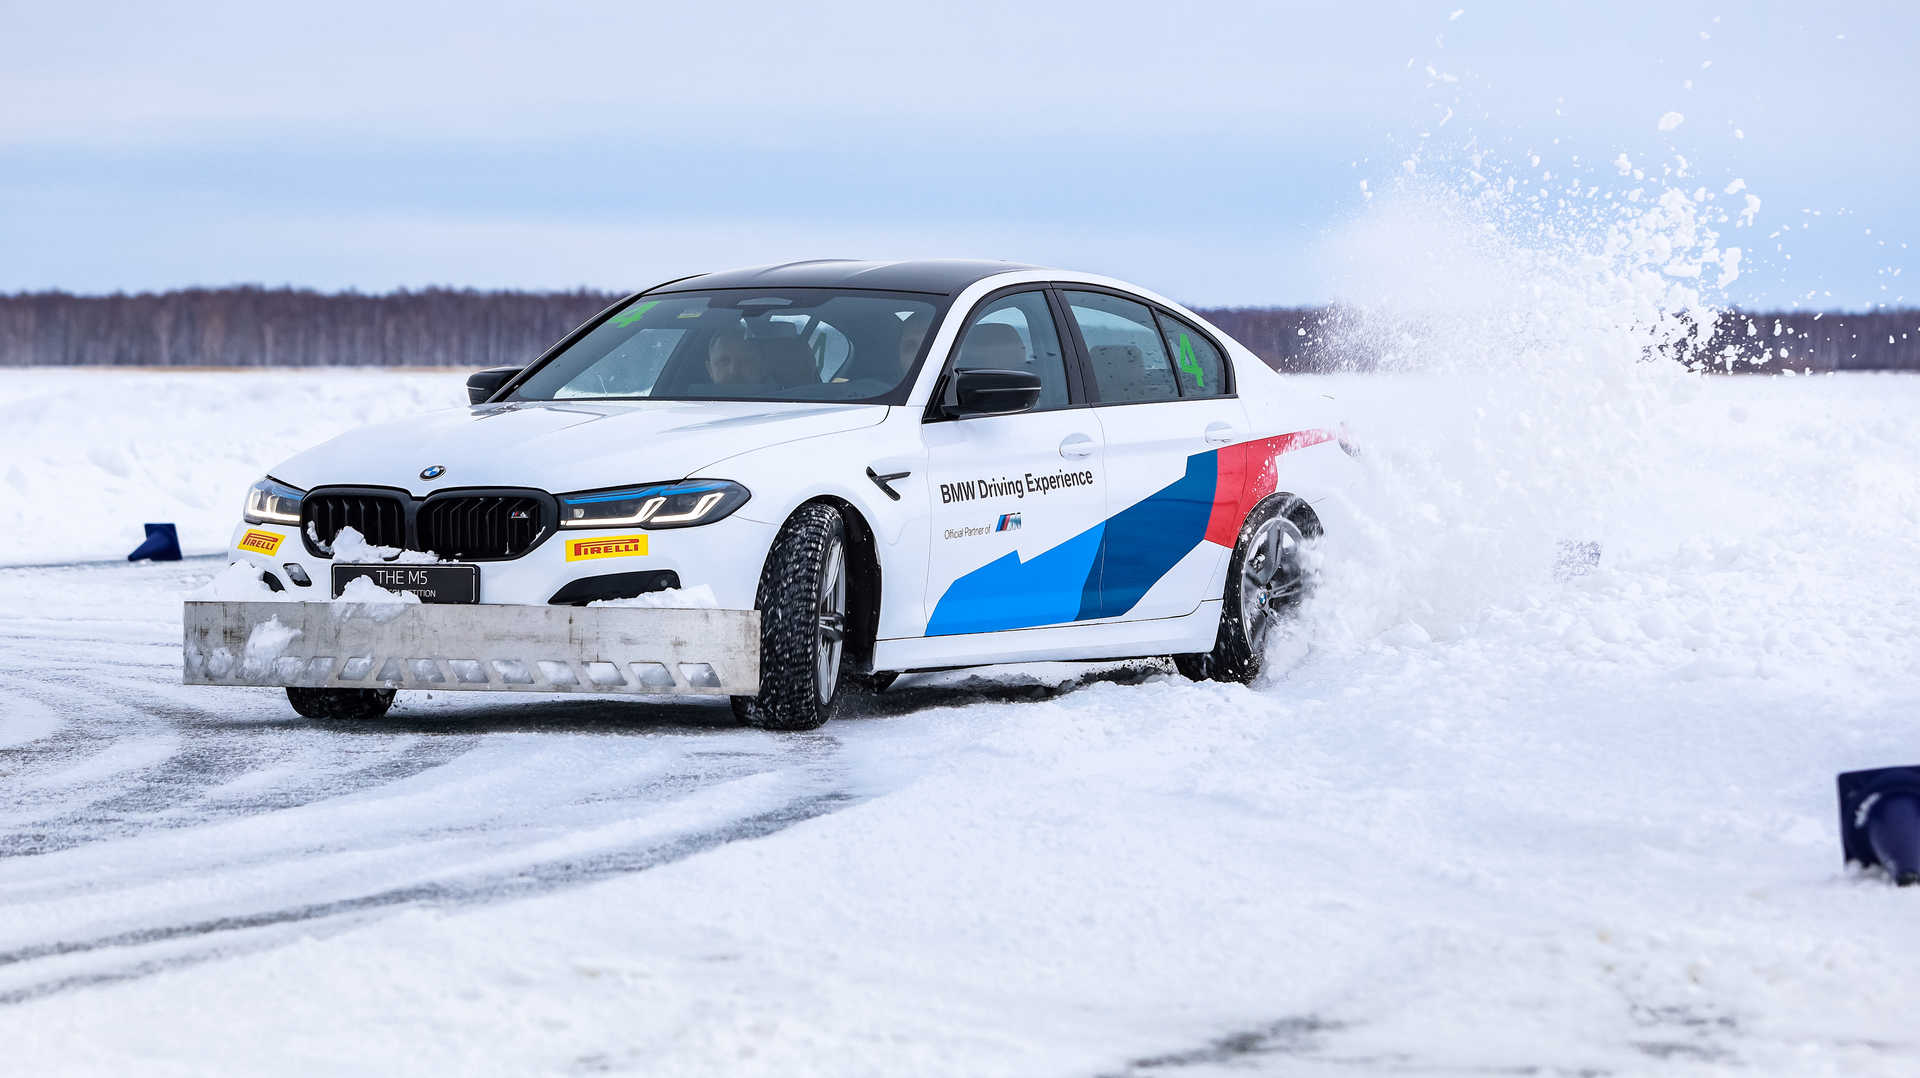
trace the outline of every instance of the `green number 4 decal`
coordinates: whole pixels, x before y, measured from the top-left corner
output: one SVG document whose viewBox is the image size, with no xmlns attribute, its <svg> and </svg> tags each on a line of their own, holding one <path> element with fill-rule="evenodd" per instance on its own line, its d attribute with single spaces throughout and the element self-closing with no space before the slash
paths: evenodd
<svg viewBox="0 0 1920 1078">
<path fill-rule="evenodd" d="M 632 325 L 640 320 L 654 307 L 660 302 L 656 300 L 641 304 L 610 319 L 612 325 L 623 328 Z"/>
<path fill-rule="evenodd" d="M 1204 373 L 1197 360 L 1196 354 L 1188 334 L 1181 333 L 1179 339 L 1179 368 L 1193 377 L 1197 387 L 1204 388 Z"/>
</svg>

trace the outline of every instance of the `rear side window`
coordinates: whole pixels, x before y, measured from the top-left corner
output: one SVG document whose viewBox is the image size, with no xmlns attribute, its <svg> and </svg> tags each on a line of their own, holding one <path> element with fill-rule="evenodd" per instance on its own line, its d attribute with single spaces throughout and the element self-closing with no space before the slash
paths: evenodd
<svg viewBox="0 0 1920 1078">
<path fill-rule="evenodd" d="M 1172 363 L 1152 310 L 1145 305 L 1106 294 L 1066 290 L 1061 293 L 1086 345 L 1099 401 L 1105 403 L 1173 400 L 1179 397 Z"/>
<path fill-rule="evenodd" d="M 1222 356 L 1210 340 L 1196 329 L 1180 320 L 1161 313 L 1158 317 L 1167 347 L 1173 357 L 1181 395 L 1185 397 L 1221 396 L 1228 392 Z"/>
</svg>

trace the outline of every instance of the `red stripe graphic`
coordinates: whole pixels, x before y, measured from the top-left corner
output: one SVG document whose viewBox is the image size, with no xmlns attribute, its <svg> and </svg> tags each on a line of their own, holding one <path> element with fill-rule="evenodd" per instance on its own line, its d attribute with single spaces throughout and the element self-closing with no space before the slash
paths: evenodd
<svg viewBox="0 0 1920 1078">
<path fill-rule="evenodd" d="M 1285 453 L 1335 440 L 1335 432 L 1321 429 L 1309 429 L 1228 446 L 1217 451 L 1217 475 L 1214 501 L 1204 540 L 1229 548 L 1234 545 L 1247 513 L 1262 499 L 1275 492 L 1277 482 L 1275 468 L 1277 458 Z"/>
</svg>

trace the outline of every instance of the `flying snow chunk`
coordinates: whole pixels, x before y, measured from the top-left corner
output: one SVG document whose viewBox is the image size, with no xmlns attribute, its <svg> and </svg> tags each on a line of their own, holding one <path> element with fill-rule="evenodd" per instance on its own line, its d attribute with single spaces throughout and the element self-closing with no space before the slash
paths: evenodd
<svg viewBox="0 0 1920 1078">
<path fill-rule="evenodd" d="M 1740 247 L 1729 247 L 1721 252 L 1719 286 L 1724 287 L 1730 284 L 1740 276 L 1740 264 L 1744 253 Z"/>
<path fill-rule="evenodd" d="M 1747 185 L 1743 178 L 1736 178 L 1726 185 L 1723 190 L 1723 193 L 1730 195 L 1738 193 L 1746 189 Z"/>
<path fill-rule="evenodd" d="M 1658 122 L 1658 129 L 1663 132 L 1674 130 L 1684 122 L 1685 118 L 1683 114 L 1675 111 L 1669 111 L 1661 116 Z"/>
</svg>

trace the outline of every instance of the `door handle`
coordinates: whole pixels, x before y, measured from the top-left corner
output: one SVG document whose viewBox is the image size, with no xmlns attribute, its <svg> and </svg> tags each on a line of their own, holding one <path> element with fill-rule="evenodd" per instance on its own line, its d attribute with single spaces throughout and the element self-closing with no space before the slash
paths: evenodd
<svg viewBox="0 0 1920 1078">
<path fill-rule="evenodd" d="M 1230 424 L 1224 422 L 1216 421 L 1207 425 L 1203 433 L 1204 440 L 1209 444 L 1225 446 L 1234 443 L 1236 436 L 1236 432 Z"/>
<path fill-rule="evenodd" d="M 1059 453 L 1063 458 L 1072 459 L 1079 459 L 1091 456 L 1095 448 L 1095 441 L 1084 434 L 1076 433 L 1066 437 L 1059 445 Z"/>
</svg>

